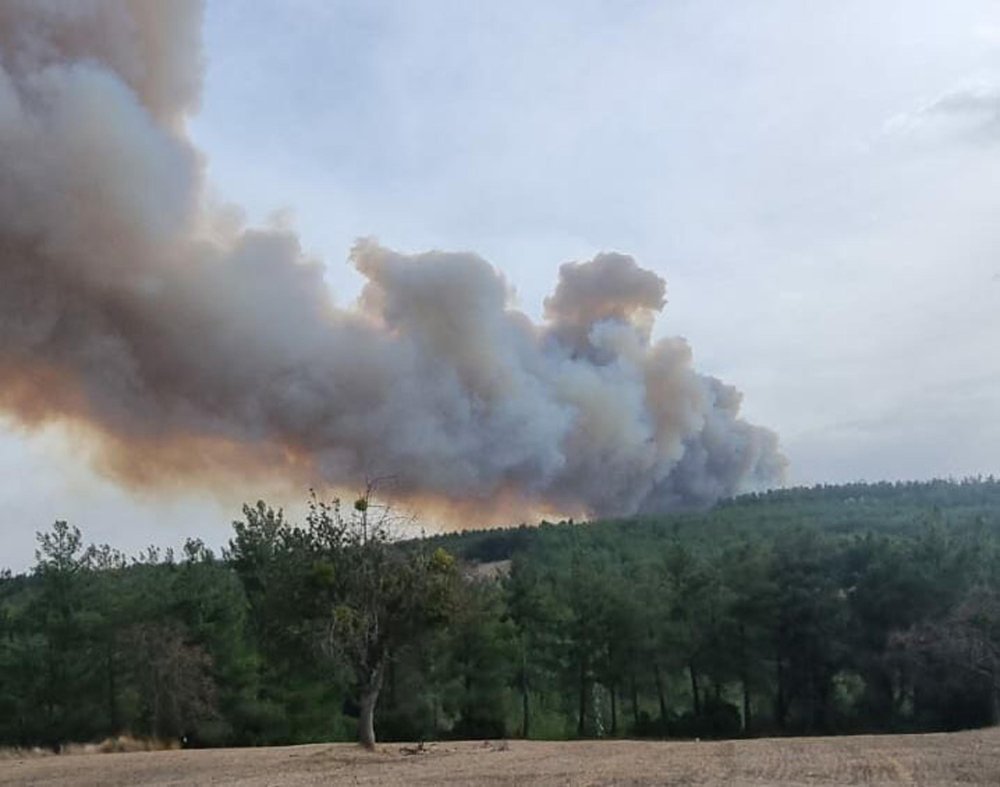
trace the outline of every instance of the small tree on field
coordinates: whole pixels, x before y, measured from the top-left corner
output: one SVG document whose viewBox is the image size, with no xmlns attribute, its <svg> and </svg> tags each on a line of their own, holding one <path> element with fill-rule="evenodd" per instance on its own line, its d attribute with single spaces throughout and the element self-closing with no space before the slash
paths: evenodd
<svg viewBox="0 0 1000 787">
<path fill-rule="evenodd" d="M 256 509 L 244 507 L 247 523 L 236 523 L 237 537 L 230 544 L 230 558 L 246 577 L 269 573 L 265 564 L 280 561 L 280 570 L 300 575 L 282 580 L 300 601 L 299 613 L 312 620 L 312 629 L 324 654 L 344 664 L 354 681 L 359 709 L 358 741 L 369 749 L 375 746 L 374 716 L 385 672 L 391 655 L 447 620 L 459 579 L 453 558 L 441 549 L 429 554 L 412 545 L 394 543 L 395 518 L 389 507 L 374 502 L 375 484 L 370 482 L 347 514 L 337 500 L 327 503 L 312 495 L 305 528 L 294 527 L 261 503 Z"/>
<path fill-rule="evenodd" d="M 374 483 L 369 483 L 346 517 L 337 501 L 329 505 L 313 498 L 307 521 L 320 561 L 315 568 L 321 575 L 325 572 L 332 590 L 330 608 L 321 629 L 326 650 L 344 661 L 354 675 L 359 701 L 359 742 L 370 749 L 375 745 L 374 716 L 387 664 L 394 651 L 447 620 L 458 578 L 453 558 L 441 549 L 429 554 L 393 543 L 394 518 L 390 508 L 373 501 Z"/>
</svg>

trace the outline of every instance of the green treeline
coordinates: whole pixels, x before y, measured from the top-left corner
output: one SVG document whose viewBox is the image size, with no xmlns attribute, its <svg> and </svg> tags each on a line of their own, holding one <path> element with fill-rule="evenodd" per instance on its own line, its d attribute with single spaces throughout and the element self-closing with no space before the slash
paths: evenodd
<svg viewBox="0 0 1000 787">
<path fill-rule="evenodd" d="M 28 575 L 0 575 L 0 744 L 53 745 L 123 734 L 186 738 L 191 745 L 245 745 L 355 739 L 365 707 L 374 707 L 375 732 L 381 739 L 613 736 L 677 737 L 938 730 L 995 724 L 1000 710 L 1000 482 L 993 480 L 821 487 L 746 496 L 697 513 L 471 532 L 392 544 L 361 498 L 348 518 L 335 507 L 314 503 L 307 521 L 296 527 L 263 504 L 246 508 L 227 549 L 217 556 L 195 539 L 178 554 L 153 550 L 130 560 L 108 547 L 87 547 L 78 531 L 63 522 L 40 536 L 37 564 Z"/>
</svg>

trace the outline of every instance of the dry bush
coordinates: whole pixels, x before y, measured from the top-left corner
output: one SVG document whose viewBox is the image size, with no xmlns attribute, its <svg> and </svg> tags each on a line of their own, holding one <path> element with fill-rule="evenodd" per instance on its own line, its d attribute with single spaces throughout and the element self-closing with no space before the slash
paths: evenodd
<svg viewBox="0 0 1000 787">
<path fill-rule="evenodd" d="M 14 759 L 23 759 L 31 757 L 41 757 L 55 754 L 51 750 L 42 748 L 37 746 L 28 748 L 12 747 L 0 747 L 0 761 Z"/>
</svg>

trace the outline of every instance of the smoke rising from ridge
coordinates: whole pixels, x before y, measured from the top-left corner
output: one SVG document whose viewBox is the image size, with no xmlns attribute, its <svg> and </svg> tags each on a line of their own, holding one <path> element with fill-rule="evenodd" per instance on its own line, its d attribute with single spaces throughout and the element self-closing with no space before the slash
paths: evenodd
<svg viewBox="0 0 1000 787">
<path fill-rule="evenodd" d="M 321 264 L 305 256 L 294 233 L 242 227 L 205 203 L 200 157 L 184 133 L 184 120 L 197 106 L 201 67 L 199 3 L 179 0 L 92 0 L 76 3 L 6 0 L 0 14 L 0 410 L 28 425 L 59 421 L 77 424 L 95 445 L 98 468 L 126 484 L 216 483 L 220 477 L 279 476 L 300 484 L 353 486 L 369 475 L 393 475 L 395 495 L 438 511 L 485 510 L 620 514 L 702 504 L 741 490 L 779 482 L 785 465 L 773 433 L 739 419 L 740 395 L 733 387 L 693 371 L 691 350 L 683 339 L 650 340 L 654 319 L 665 303 L 665 282 L 624 255 L 605 253 L 588 262 L 564 264 L 540 325 L 510 306 L 510 288 L 498 270 L 472 253 L 401 254 L 364 239 L 351 251 L 351 261 L 367 281 L 356 305 L 336 307 L 323 281 Z"/>
</svg>

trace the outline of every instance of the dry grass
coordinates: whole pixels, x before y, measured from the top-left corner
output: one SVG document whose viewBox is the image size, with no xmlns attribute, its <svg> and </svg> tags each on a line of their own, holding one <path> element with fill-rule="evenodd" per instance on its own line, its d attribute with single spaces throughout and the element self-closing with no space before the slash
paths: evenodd
<svg viewBox="0 0 1000 787">
<path fill-rule="evenodd" d="M 58 756 L 78 755 L 177 750 L 181 748 L 180 741 L 175 739 L 137 738 L 126 734 L 107 738 L 98 743 L 70 743 L 62 746 Z M 39 747 L 33 747 L 28 749 L 20 748 L 0 747 L 0 760 L 22 760 L 32 758 L 57 756 L 57 753 L 50 749 Z"/>
<path fill-rule="evenodd" d="M 149 785 L 207 784 L 218 785 L 429 785 L 452 784 L 501 785 L 816 785 L 894 784 L 937 785 L 1000 785 L 1000 729 L 949 734 L 780 739 L 714 742 L 670 742 L 614 741 L 553 743 L 543 742 L 453 742 L 411 746 L 385 744 L 370 754 L 348 743 L 270 748 L 139 752 L 102 756 L 77 754 L 6 759 L 0 769 L 0 784 Z"/>
<path fill-rule="evenodd" d="M 44 756 L 54 754 L 50 751 L 37 747 L 27 748 L 7 747 L 0 747 L 0 761 L 5 761 L 15 759 L 20 760 L 28 758 Z"/>
</svg>

